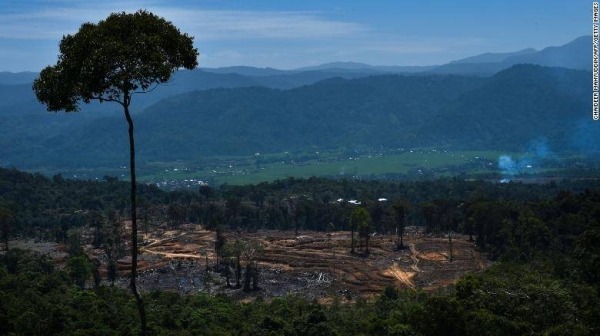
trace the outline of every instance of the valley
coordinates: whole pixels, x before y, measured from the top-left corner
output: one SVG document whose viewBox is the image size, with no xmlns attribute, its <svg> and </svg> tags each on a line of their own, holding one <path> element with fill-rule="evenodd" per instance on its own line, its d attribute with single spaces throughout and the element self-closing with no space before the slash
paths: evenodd
<svg viewBox="0 0 600 336">
<path fill-rule="evenodd" d="M 164 190 L 194 189 L 207 184 L 211 186 L 256 184 L 294 177 L 298 178 L 323 177 L 338 179 L 389 180 L 414 180 L 460 176 L 466 179 L 475 179 L 480 178 L 499 181 L 504 178 L 526 180 L 533 179 L 591 178 L 599 167 L 592 157 L 578 155 L 574 153 L 551 153 L 540 156 L 534 149 L 525 152 L 495 151 L 455 151 L 431 148 L 409 149 L 403 148 L 372 150 L 362 148 L 354 150 L 342 150 L 304 151 L 264 154 L 259 153 L 249 156 L 228 156 L 206 157 L 199 161 L 149 162 L 138 167 L 138 181 L 148 184 L 153 184 Z M 60 169 L 61 177 L 88 180 L 103 180 L 107 175 L 124 181 L 128 180 L 128 168 L 123 166 L 111 168 L 104 167 L 79 169 Z M 502 156 L 511 157 L 523 163 L 510 171 L 505 167 L 499 166 L 499 160 Z M 58 172 L 54 169 L 49 168 L 42 170 L 34 170 L 51 177 Z"/>
</svg>

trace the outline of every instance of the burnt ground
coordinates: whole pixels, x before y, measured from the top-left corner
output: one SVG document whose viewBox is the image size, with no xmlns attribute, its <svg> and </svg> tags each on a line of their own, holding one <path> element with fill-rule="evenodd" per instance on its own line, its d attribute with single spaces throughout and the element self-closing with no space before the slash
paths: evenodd
<svg viewBox="0 0 600 336">
<path fill-rule="evenodd" d="M 347 299 L 359 297 L 369 298 L 379 293 L 388 285 L 400 288 L 420 289 L 431 291 L 451 284 L 464 274 L 485 269 L 487 262 L 465 235 L 452 236 L 453 260 L 450 262 L 450 246 L 447 238 L 427 236 L 416 227 L 408 227 L 404 241 L 406 248 L 396 252 L 396 236 L 376 236 L 370 238 L 370 254 L 350 253 L 350 232 L 334 232 L 330 233 L 302 231 L 296 237 L 293 231 L 270 231 L 262 230 L 255 233 L 246 233 L 239 235 L 225 234 L 228 241 L 233 241 L 237 238 L 260 241 L 264 249 L 255 256 L 260 268 L 260 290 L 245 294 L 239 289 L 226 287 L 225 277 L 216 269 L 216 255 L 214 249 L 215 233 L 203 229 L 199 226 L 188 225 L 185 230 L 162 231 L 158 230 L 150 233 L 139 257 L 139 286 L 142 291 L 167 290 L 188 294 L 198 292 L 225 293 L 239 299 L 260 296 L 267 298 L 281 296 L 293 293 L 306 298 L 324 300 L 338 294 Z M 49 243 L 37 243 L 14 242 L 14 247 L 29 248 L 58 256 L 65 261 L 64 247 Z M 124 258 L 118 262 L 119 278 L 114 285 L 127 288 L 130 259 Z M 106 256 L 102 250 L 94 250 L 88 247 L 85 253 L 101 261 L 100 274 L 106 279 Z"/>
<path fill-rule="evenodd" d="M 450 247 L 447 237 L 427 237 L 417 227 L 410 227 L 405 238 L 405 249 L 396 252 L 396 238 L 392 236 L 375 236 L 370 239 L 370 255 L 350 252 L 350 232 L 336 232 L 330 233 L 302 231 L 296 236 L 293 231 L 261 231 L 239 235 L 239 238 L 259 241 L 265 248 L 256 256 L 261 270 L 259 295 L 266 297 L 283 296 L 291 292 L 310 299 L 330 297 L 336 292 L 348 297 L 370 297 L 381 292 L 386 286 L 391 285 L 401 288 L 423 289 L 429 291 L 451 284 L 466 273 L 484 270 L 487 262 L 465 235 L 453 237 L 453 260 L 450 262 Z M 248 296 L 237 289 L 230 289 L 225 286 L 225 278 L 213 269 L 217 259 L 214 250 L 215 233 L 198 227 L 189 230 L 167 231 L 160 235 L 156 233 L 147 239 L 152 242 L 142 249 L 139 284 L 142 290 L 174 290 L 183 293 L 192 293 L 198 291 L 223 292 L 242 298 Z M 125 260 L 121 265 L 122 276 L 126 275 L 129 265 Z M 236 235 L 226 235 L 228 241 L 235 241 Z M 207 256 L 209 272 L 206 266 Z"/>
</svg>

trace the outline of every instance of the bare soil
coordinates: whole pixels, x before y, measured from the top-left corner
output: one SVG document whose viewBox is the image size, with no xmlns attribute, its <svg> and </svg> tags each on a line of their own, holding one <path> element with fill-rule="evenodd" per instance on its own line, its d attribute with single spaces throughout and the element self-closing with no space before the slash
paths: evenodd
<svg viewBox="0 0 600 336">
<path fill-rule="evenodd" d="M 257 257 L 261 270 L 260 293 L 266 297 L 283 296 L 291 292 L 309 298 L 322 298 L 338 293 L 348 297 L 370 297 L 381 292 L 388 285 L 404 288 L 421 289 L 429 291 L 452 284 L 464 274 L 485 269 L 487 262 L 465 235 L 452 238 L 452 262 L 450 258 L 450 245 L 447 237 L 427 237 L 419 228 L 411 227 L 404 239 L 405 249 L 396 250 L 396 237 L 379 235 L 370 238 L 368 256 L 364 251 L 350 252 L 350 232 L 335 232 L 331 233 L 302 231 L 296 236 L 293 231 L 272 231 L 262 230 L 255 233 L 240 234 L 239 238 L 259 241 L 265 247 Z M 212 271 L 216 262 L 214 247 L 215 233 L 198 227 L 190 230 L 166 231 L 162 235 L 154 234 L 148 239 L 153 242 L 142 248 L 140 285 L 143 290 L 166 289 L 187 293 L 196 291 L 227 292 L 237 296 L 245 296 L 225 286 L 225 279 L 221 274 Z M 226 239 L 233 242 L 237 235 L 229 234 Z M 209 271 L 205 271 L 207 259 Z M 123 276 L 128 271 L 124 267 Z"/>
<path fill-rule="evenodd" d="M 430 291 L 450 285 L 463 275 L 485 269 L 488 264 L 484 256 L 477 251 L 473 242 L 468 241 L 467 236 L 455 235 L 452 240 L 452 260 L 450 260 L 450 245 L 447 237 L 428 237 L 417 227 L 409 227 L 404 238 L 405 249 L 396 250 L 396 236 L 379 235 L 370 238 L 368 255 L 364 251 L 350 252 L 350 232 L 340 231 L 331 233 L 303 231 L 296 236 L 293 231 L 262 230 L 255 233 L 225 234 L 227 241 L 231 242 L 238 238 L 258 241 L 265 247 L 257 256 L 260 272 L 260 290 L 252 293 L 244 293 L 238 288 L 227 288 L 225 279 L 216 267 L 216 256 L 214 248 L 216 232 L 204 230 L 200 226 L 188 225 L 185 230 L 155 230 L 148 235 L 139 257 L 139 286 L 142 291 L 169 290 L 187 294 L 201 291 L 212 293 L 226 293 L 240 299 L 259 296 L 267 298 L 282 296 L 292 293 L 311 299 L 326 300 L 336 294 L 349 300 L 359 297 L 370 298 L 389 285 L 399 288 L 420 289 Z M 14 242 L 14 247 L 28 248 L 52 255 L 58 260 L 65 261 L 64 247 L 50 243 Z M 127 288 L 130 258 L 126 257 L 118 261 L 119 277 L 114 285 Z M 89 256 L 100 261 L 100 274 L 106 279 L 107 258 L 103 251 L 88 246 L 85 250 Z"/>
</svg>

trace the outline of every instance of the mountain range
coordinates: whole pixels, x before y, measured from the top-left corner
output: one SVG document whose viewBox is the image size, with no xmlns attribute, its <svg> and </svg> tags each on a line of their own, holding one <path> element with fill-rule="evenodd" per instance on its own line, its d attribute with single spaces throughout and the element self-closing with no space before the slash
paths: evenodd
<svg viewBox="0 0 600 336">
<path fill-rule="evenodd" d="M 560 47 L 551 47 L 538 51 L 531 49 L 499 54 L 487 53 L 432 67 L 372 66 L 359 63 L 340 62 L 293 70 L 279 70 L 270 68 L 232 67 L 177 72 L 170 83 L 148 94 L 135 97 L 134 105 L 139 161 L 144 162 L 179 160 L 194 160 L 200 157 L 218 155 L 251 155 L 256 152 L 271 152 L 317 148 L 364 146 L 373 148 L 400 146 L 406 147 L 443 146 L 447 148 L 524 150 L 530 142 L 542 139 L 558 150 L 597 150 L 598 130 L 591 122 L 590 50 L 592 37 L 586 35 Z M 79 114 L 49 113 L 36 100 L 31 89 L 32 73 L 0 73 L 0 165 L 28 168 L 45 167 L 115 166 L 127 162 L 125 121 L 117 105 L 95 103 L 85 106 Z"/>
</svg>

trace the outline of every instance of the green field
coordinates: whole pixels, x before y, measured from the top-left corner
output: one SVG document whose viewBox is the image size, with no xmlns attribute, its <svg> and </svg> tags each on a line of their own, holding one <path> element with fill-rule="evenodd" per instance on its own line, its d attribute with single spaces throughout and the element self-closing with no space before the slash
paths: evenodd
<svg viewBox="0 0 600 336">
<path fill-rule="evenodd" d="M 376 177 L 385 174 L 405 174 L 411 172 L 416 172 L 420 169 L 427 170 L 466 165 L 470 173 L 487 172 L 495 170 L 498 157 L 504 154 L 513 154 L 499 151 L 460 151 L 415 150 L 383 155 L 371 155 L 367 154 L 352 156 L 336 154 L 324 155 L 312 158 L 303 157 L 302 161 L 293 160 L 292 156 L 287 154 L 264 156 L 264 160 L 269 162 L 257 164 L 257 158 L 239 157 L 224 157 L 214 158 L 213 164 L 208 167 L 191 168 L 180 162 L 174 163 L 161 162 L 152 164 L 154 172 L 140 174 L 139 180 L 147 182 L 199 179 L 212 181 L 213 184 L 243 184 L 256 183 L 291 177 L 329 176 L 364 177 Z M 439 172 L 442 176 L 449 173 Z"/>
</svg>

